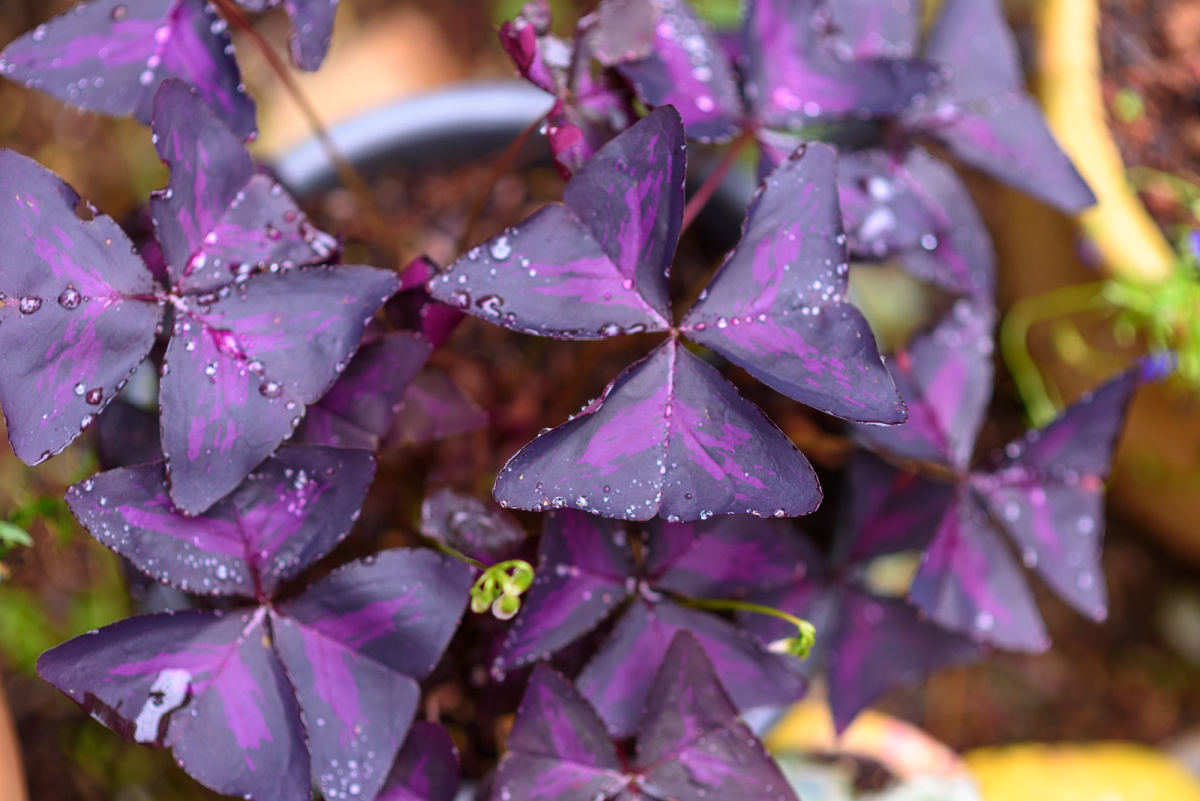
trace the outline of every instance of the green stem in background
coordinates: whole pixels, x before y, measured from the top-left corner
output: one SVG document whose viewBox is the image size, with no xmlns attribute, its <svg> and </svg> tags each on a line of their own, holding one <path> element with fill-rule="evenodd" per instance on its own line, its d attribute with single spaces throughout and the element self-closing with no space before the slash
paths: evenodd
<svg viewBox="0 0 1200 801">
<path fill-rule="evenodd" d="M 437 550 L 444 554 L 467 564 L 481 571 L 485 571 L 488 569 L 486 565 L 464 554 L 451 546 L 440 540 L 426 537 L 426 541 L 430 543 Z"/>
<path fill-rule="evenodd" d="M 741 611 L 771 616 L 785 621 L 797 627 L 799 633 L 793 637 L 782 638 L 769 644 L 768 648 L 774 652 L 788 654 L 802 659 L 807 658 L 815 642 L 816 629 L 810 622 L 775 608 L 743 601 L 728 599 L 701 599 L 679 596 L 672 596 L 682 605 L 692 608 L 710 611 Z"/>
<path fill-rule="evenodd" d="M 1058 415 L 1058 406 L 1049 394 L 1040 372 L 1028 348 L 1028 334 L 1034 324 L 1068 315 L 1107 308 L 1109 304 L 1103 293 L 1104 283 L 1097 282 L 1061 288 L 1020 300 L 1012 306 L 1002 322 L 1000 330 L 1000 343 L 1003 358 L 1014 381 L 1034 427 L 1043 427 Z"/>
<path fill-rule="evenodd" d="M 715 193 L 736 162 L 741 153 L 755 138 L 752 130 L 746 130 L 732 142 L 713 171 L 706 177 L 702 185 L 687 203 L 684 210 L 681 231 L 686 231 Z"/>
</svg>

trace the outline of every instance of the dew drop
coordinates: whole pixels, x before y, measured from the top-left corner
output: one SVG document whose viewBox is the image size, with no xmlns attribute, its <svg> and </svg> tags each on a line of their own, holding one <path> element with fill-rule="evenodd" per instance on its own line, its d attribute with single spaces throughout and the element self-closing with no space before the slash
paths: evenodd
<svg viewBox="0 0 1200 801">
<path fill-rule="evenodd" d="M 276 398 L 280 396 L 282 392 L 282 386 L 279 382 L 273 381 L 266 381 L 260 386 L 259 391 L 262 396 L 269 398 Z"/>
<path fill-rule="evenodd" d="M 506 260 L 512 253 L 512 249 L 507 236 L 501 236 L 490 246 L 490 252 L 493 258 L 499 261 Z"/>
<path fill-rule="evenodd" d="M 103 392 L 102 388 L 94 388 L 86 393 L 85 399 L 88 404 L 93 405 L 98 405 L 101 403 L 103 396 Z"/>
<path fill-rule="evenodd" d="M 18 304 L 19 311 L 23 314 L 28 315 L 36 312 L 42 307 L 42 299 L 35 297 L 27 296 L 21 298 Z"/>
<path fill-rule="evenodd" d="M 64 309 L 72 310 L 76 308 L 80 305 L 82 298 L 81 293 L 72 286 L 68 286 L 58 297 L 58 302 Z"/>
</svg>

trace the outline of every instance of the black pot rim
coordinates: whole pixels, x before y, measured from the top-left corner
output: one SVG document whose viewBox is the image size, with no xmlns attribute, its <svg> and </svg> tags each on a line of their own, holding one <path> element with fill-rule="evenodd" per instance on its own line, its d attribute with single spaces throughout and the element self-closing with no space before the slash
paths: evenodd
<svg viewBox="0 0 1200 801">
<path fill-rule="evenodd" d="M 329 133 L 338 150 L 355 166 L 365 169 L 378 162 L 391 159 L 417 164 L 426 158 L 451 158 L 456 152 L 467 151 L 476 156 L 481 143 L 494 143 L 509 138 L 546 114 L 555 102 L 554 97 L 524 81 L 515 79 L 496 79 L 457 84 L 399 100 L 350 118 L 332 127 Z M 320 143 L 313 137 L 281 155 L 270 166 L 277 178 L 297 197 L 334 186 L 338 181 L 337 172 Z"/>
</svg>

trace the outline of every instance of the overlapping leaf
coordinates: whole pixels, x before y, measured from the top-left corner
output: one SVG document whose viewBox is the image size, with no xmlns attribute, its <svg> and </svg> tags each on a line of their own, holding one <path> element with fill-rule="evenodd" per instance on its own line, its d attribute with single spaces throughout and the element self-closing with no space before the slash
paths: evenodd
<svg viewBox="0 0 1200 801">
<path fill-rule="evenodd" d="M 526 533 L 518 521 L 498 507 L 493 501 L 487 501 L 443 487 L 427 495 L 422 504 L 419 528 L 422 535 L 445 544 L 470 557 L 485 564 L 491 564 L 511 557 L 526 539 Z"/>
<path fill-rule="evenodd" d="M 413 725 L 403 746 L 396 758 L 389 776 L 376 801 L 455 801 L 460 781 L 458 752 L 450 735 L 445 729 L 434 723 L 419 721 Z"/>
<path fill-rule="evenodd" d="M 920 616 L 917 609 L 900 599 L 878 595 L 866 587 L 861 576 L 872 559 L 886 555 L 924 549 L 930 541 L 954 490 L 946 485 L 898 471 L 865 454 L 856 454 L 848 469 L 845 507 L 828 564 L 811 552 L 807 557 L 808 571 L 797 581 L 754 596 L 754 600 L 807 619 L 816 627 L 817 639 L 812 655 L 796 667 L 809 677 L 819 670 L 826 673 L 834 722 L 840 731 L 850 724 L 856 715 L 892 688 L 915 682 L 937 668 L 978 658 L 982 652 L 970 639 L 945 630 Z M 742 619 L 749 629 L 767 640 L 794 635 L 794 630 L 775 618 L 746 614 Z"/>
<path fill-rule="evenodd" d="M 432 670 L 457 626 L 471 581 L 470 568 L 427 551 L 391 551 L 337 570 L 291 601 L 275 602 L 276 589 L 333 547 L 348 532 L 371 478 L 373 461 L 366 452 L 307 447 L 284 450 L 211 512 L 191 519 L 170 506 L 162 463 L 104 473 L 71 490 L 71 508 L 97 537 L 159 580 L 181 588 L 253 597 L 260 603 L 226 612 L 191 612 L 134 618 L 69 642 L 42 655 L 38 672 L 100 721 L 134 740 L 172 748 L 179 763 L 198 780 L 218 792 L 259 799 L 309 799 L 314 783 L 328 797 L 376 797 L 411 722 L 419 695 L 418 681 Z"/>
<path fill-rule="evenodd" d="M 718 351 L 770 385 L 803 402 L 852 419 L 888 423 L 904 420 L 904 409 L 862 316 L 842 299 L 846 286 L 846 251 L 839 226 L 833 149 L 816 144 L 785 161 L 766 182 L 748 215 L 743 239 L 679 329 L 672 328 L 666 278 L 680 230 L 684 152 L 682 121 L 675 109 L 663 106 L 606 146 L 567 184 L 564 206 L 551 206 L 461 258 L 430 284 L 431 294 L 468 312 L 517 330 L 563 338 L 595 338 L 648 330 L 670 329 L 670 341 L 621 375 L 582 414 L 527 446 L 500 472 L 494 493 L 501 503 L 532 510 L 568 505 L 623 519 L 664 518 L 689 521 L 715 514 L 799 515 L 815 509 L 821 493 L 809 465 L 789 441 L 710 367 L 679 345 L 680 333 Z"/>
<path fill-rule="evenodd" d="M 284 5 L 293 25 L 290 39 L 292 62 L 301 69 L 313 71 L 319 68 L 330 46 L 334 21 L 340 0 L 238 0 L 239 5 L 250 11 L 257 12 Z"/>
<path fill-rule="evenodd" d="M 767 797 L 795 801 L 795 796 L 759 741 L 741 721 L 701 643 L 685 632 L 674 636 L 653 681 L 641 719 L 636 749 L 629 760 L 622 760 L 598 717 L 564 677 L 540 665 L 530 682 L 508 742 L 509 749 L 498 767 L 493 799 L 523 798 L 532 801 L 645 801 L 664 798 L 697 799 L 708 797 L 739 801 L 755 801 Z"/>
<path fill-rule="evenodd" d="M 0 54 L 0 73 L 76 106 L 109 115 L 134 116 L 146 124 L 151 121 L 155 92 L 169 78 L 180 78 L 197 91 L 202 99 L 241 139 L 251 138 L 256 132 L 254 101 L 245 93 L 224 20 L 218 16 L 214 6 L 204 0 L 88 0 L 20 37 Z"/>
<path fill-rule="evenodd" d="M 303 264 L 326 257 L 325 237 L 314 235 L 285 194 L 251 175 L 247 154 L 194 93 L 172 80 L 158 94 L 157 109 L 173 125 L 158 138 L 175 176 L 153 205 L 172 286 L 156 283 L 113 222 L 102 215 L 87 223 L 75 215 L 76 196 L 59 179 L 12 152 L 0 155 L 0 183 L 11 184 L 14 202 L 1 235 L 13 254 L 0 289 L 9 301 L 0 312 L 13 347 L 0 370 L 0 399 L 9 421 L 9 438 L 20 457 L 34 463 L 62 449 L 94 418 L 149 350 L 166 307 L 170 308 L 172 335 L 161 371 L 162 444 L 170 467 L 172 500 L 188 513 L 197 514 L 231 490 L 296 428 L 308 403 L 316 401 L 331 385 L 355 351 L 370 315 L 397 289 L 394 275 L 365 267 L 284 269 L 293 257 Z M 259 218 L 262 211 L 239 211 L 257 185 L 269 200 L 270 214 L 281 213 L 286 230 Z M 275 266 L 281 271 L 253 272 L 259 263 Z"/>
<path fill-rule="evenodd" d="M 721 617 L 686 606 L 686 598 L 735 597 L 790 581 L 804 569 L 800 554 L 770 521 L 739 517 L 689 524 L 656 523 L 643 531 L 645 563 L 638 565 L 621 525 L 571 510 L 549 514 L 543 530 L 537 575 L 495 666 L 500 670 L 543 659 L 581 637 L 624 605 L 625 609 L 611 634 L 579 676 L 579 690 L 596 708 L 611 732 L 624 735 L 633 733 L 654 677 L 676 632 L 686 629 L 699 638 L 713 659 L 724 684 L 740 708 L 746 709 L 800 697 L 804 686 L 782 661 Z"/>
<path fill-rule="evenodd" d="M 872 261 L 898 257 L 903 267 L 919 279 L 956 294 L 988 299 L 995 293 L 995 259 L 991 239 L 965 186 L 951 168 L 933 158 L 923 148 L 910 148 L 901 164 L 882 150 L 865 150 L 842 155 L 839 164 L 838 185 L 850 253 L 855 259 Z"/>
</svg>

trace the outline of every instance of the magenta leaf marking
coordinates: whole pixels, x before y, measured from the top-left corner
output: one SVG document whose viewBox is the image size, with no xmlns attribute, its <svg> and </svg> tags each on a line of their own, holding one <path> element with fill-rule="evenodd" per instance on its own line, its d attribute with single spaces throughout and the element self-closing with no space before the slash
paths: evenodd
<svg viewBox="0 0 1200 801">
<path fill-rule="evenodd" d="M 259 600 L 270 598 L 278 587 L 334 548 L 349 532 L 374 475 L 374 461 L 369 453 L 310 446 L 282 448 L 230 493 L 201 516 L 187 517 L 170 501 L 163 462 L 104 472 L 71 487 L 66 498 L 73 513 L 96 539 L 132 561 L 142 572 L 185 591 L 215 595 L 236 595 Z"/>
<path fill-rule="evenodd" d="M 1114 450 L 1132 395 L 1142 381 L 1135 369 L 1121 374 L 1068 408 L 1061 417 L 1039 431 L 1033 431 L 1006 447 L 1003 458 L 988 470 L 974 475 L 972 485 L 984 499 L 992 517 L 1015 542 L 1026 565 L 1035 569 L 1059 597 L 1087 616 L 1102 621 L 1107 615 L 1107 597 L 1100 558 L 1104 529 L 1104 484 L 1110 472 Z"/>
<path fill-rule="evenodd" d="M 296 801 L 311 797 L 311 774 L 298 705 L 270 644 L 270 635 L 261 609 L 226 613 L 193 611 L 131 618 L 74 639 L 43 654 L 38 663 L 38 673 L 99 721 L 129 739 L 172 749 L 182 767 L 202 784 L 222 794 Z"/>
<path fill-rule="evenodd" d="M 793 516 L 810 512 L 819 504 L 821 493 L 811 466 L 793 444 L 755 407 L 743 399 L 719 374 L 672 339 L 620 375 L 606 390 L 604 395 L 572 420 L 531 442 L 509 462 L 498 476 L 494 493 L 502 504 L 533 510 L 569 506 L 620 519 L 646 520 L 659 514 L 671 521 L 691 521 L 717 514 L 756 514 L 762 516 Z"/>
<path fill-rule="evenodd" d="M 537 668 L 524 696 L 509 742 L 509 750 L 499 764 L 491 801 L 517 798 L 547 801 L 650 801 L 667 798 L 695 801 L 708 797 L 731 801 L 796 800 L 788 784 L 759 741 L 740 720 L 701 644 L 688 633 L 680 633 L 669 645 L 651 686 L 633 758 L 622 761 L 598 717 L 565 678 L 544 665 Z"/>
<path fill-rule="evenodd" d="M 850 254 L 857 260 L 881 261 L 898 257 L 901 266 L 918 279 L 933 284 L 952 293 L 990 299 L 995 290 L 995 255 L 989 234 L 966 187 L 949 166 L 937 160 L 917 146 L 908 150 L 901 163 L 880 149 L 844 153 L 839 160 L 838 184 Z"/>
<path fill-rule="evenodd" d="M 262 269 L 275 271 L 325 262 L 339 249 L 336 240 L 310 226 L 292 198 L 275 181 L 257 173 L 252 159 L 232 132 L 179 80 L 164 81 L 154 101 L 153 127 L 158 154 L 170 168 L 169 186 L 151 196 L 151 208 L 173 286 L 179 291 L 197 293 L 211 292 Z"/>
<path fill-rule="evenodd" d="M 378 449 L 381 440 L 391 429 L 413 381 L 425 365 L 430 353 L 429 343 L 419 334 L 401 331 L 383 333 L 377 340 L 362 345 L 344 372 L 330 390 L 315 404 L 309 407 L 305 417 L 302 437 L 305 442 L 347 448 Z"/>
<path fill-rule="evenodd" d="M 436 368 L 427 366 L 416 375 L 401 400 L 398 413 L 383 443 L 385 447 L 418 444 L 472 431 L 485 427 L 488 423 L 487 413 L 462 391 L 447 374 Z"/>
<path fill-rule="evenodd" d="M 633 564 L 625 531 L 620 523 L 569 510 L 550 512 L 545 518 L 534 582 L 526 594 L 522 610 L 511 626 L 496 667 L 503 670 L 536 661 L 567 646 L 605 620 L 632 592 Z"/>
<path fill-rule="evenodd" d="M 661 16 L 653 28 L 653 40 L 648 52 L 640 59 L 621 59 L 617 66 L 619 72 L 632 82 L 640 99 L 651 107 L 673 105 L 681 114 L 688 137 L 694 141 L 709 142 L 726 141 L 739 131 L 745 114 L 735 69 L 715 36 L 686 0 L 643 0 L 643 4 L 658 6 Z"/>
<path fill-rule="evenodd" d="M 162 312 L 155 283 L 119 227 L 108 216 L 96 215 L 92 221 L 80 221 L 74 210 L 80 199 L 63 181 L 30 159 L 10 151 L 0 150 L 0 205 L 5 223 L 0 229 L 0 245 L 5 255 L 5 270 L 0 282 L 0 343 L 4 357 L 0 365 L 0 397 L 13 450 L 24 461 L 33 465 L 61 451 L 95 420 L 150 350 Z"/>
<path fill-rule="evenodd" d="M 855 427 L 856 436 L 875 450 L 891 454 L 894 458 L 923 460 L 946 465 L 964 473 L 969 467 L 992 394 L 994 318 L 990 302 L 959 300 L 932 330 L 916 335 L 892 360 L 891 371 L 901 394 L 907 401 L 909 416 L 907 425 L 888 428 L 861 425 Z"/>
<path fill-rule="evenodd" d="M 0 54 L 0 74 L 52 95 L 72 105 L 114 116 L 135 116 L 145 124 L 151 121 L 153 98 L 161 82 L 176 77 L 196 89 L 203 101 L 243 140 L 256 135 L 255 104 L 245 92 L 224 21 L 206 0 L 88 0 L 17 39 Z"/>
<path fill-rule="evenodd" d="M 441 725 L 421 720 L 413 725 L 382 789 L 376 797 L 376 801 L 454 801 L 460 784 L 459 754 L 449 733 Z"/>
<path fill-rule="evenodd" d="M 573 339 L 595 339 L 642 331 L 660 331 L 671 327 L 666 275 L 674 254 L 682 219 L 685 158 L 681 121 L 673 108 L 656 110 L 592 157 L 567 186 L 563 205 L 549 205 L 516 227 L 468 252 L 428 285 L 433 297 L 484 319 L 527 333 Z"/>
<path fill-rule="evenodd" d="M 1094 204 L 1096 198 L 1055 141 L 1035 101 L 1025 90 L 1016 42 L 1003 17 L 1000 4 L 992 0 L 953 0 L 944 4 L 926 45 L 926 57 L 954 70 L 945 101 L 913 114 L 909 124 L 916 130 L 927 130 L 940 139 L 958 158 L 1039 199 L 1071 214 Z"/>
<path fill-rule="evenodd" d="M 836 153 L 830 146 L 813 143 L 780 165 L 768 178 L 748 209 L 743 236 L 680 327 L 687 336 L 722 354 L 771 387 L 807 405 L 850 420 L 883 423 L 903 423 L 906 411 L 886 368 L 882 364 L 870 330 L 861 314 L 845 300 L 848 267 L 836 182 Z"/>
<path fill-rule="evenodd" d="M 342 266 L 259 274 L 213 298 L 188 298 L 178 301 L 174 330 L 164 361 L 161 394 L 164 451 L 167 459 L 173 501 L 187 513 L 197 514 L 225 494 L 293 432 L 305 413 L 305 404 L 317 401 L 332 385 L 354 354 L 369 318 L 397 288 L 394 274 L 368 267 Z"/>
</svg>

